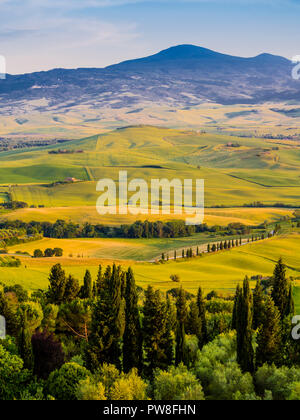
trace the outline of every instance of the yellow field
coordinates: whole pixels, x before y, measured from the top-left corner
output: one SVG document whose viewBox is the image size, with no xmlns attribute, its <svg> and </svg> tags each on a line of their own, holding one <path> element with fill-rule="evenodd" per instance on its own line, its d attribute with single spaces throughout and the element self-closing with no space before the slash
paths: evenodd
<svg viewBox="0 0 300 420">
<path fill-rule="evenodd" d="M 107 258 L 111 259 L 118 258 L 124 260 L 134 258 L 135 255 L 142 257 L 143 253 L 149 246 L 149 240 L 115 239 L 108 238 L 101 239 L 97 238 L 89 239 L 59 239 L 45 238 L 41 240 L 13 246 L 8 249 L 11 254 L 18 251 L 29 252 L 32 256 L 35 249 L 40 249 L 43 251 L 48 248 L 53 248 L 58 247 L 63 249 L 65 258 L 85 259 L 92 258 Z"/>
<path fill-rule="evenodd" d="M 207 292 L 213 289 L 227 293 L 233 293 L 237 283 L 241 282 L 245 275 L 251 276 L 258 275 L 268 276 L 272 274 L 276 262 L 281 256 L 288 268 L 287 275 L 300 279 L 300 261 L 298 253 L 300 234 L 294 233 L 242 246 L 234 249 L 187 260 L 170 261 L 164 264 L 139 263 L 132 261 L 121 261 L 116 257 L 115 262 L 119 262 L 125 267 L 132 266 L 135 274 L 137 284 L 145 288 L 148 284 L 165 291 L 181 285 L 188 291 L 195 293 L 199 285 Z M 2 281 L 8 284 L 20 283 L 30 290 L 47 287 L 49 270 L 53 264 L 60 262 L 63 266 L 67 273 L 71 273 L 79 279 L 83 279 L 85 269 L 89 269 L 95 279 L 98 265 L 101 263 L 105 265 L 112 262 L 112 260 L 95 258 L 62 258 L 34 259 L 22 257 L 22 266 L 18 268 L 0 268 L 0 277 Z M 175 283 L 170 280 L 170 274 L 178 274 L 180 278 L 180 283 Z"/>
<path fill-rule="evenodd" d="M 21 220 L 25 222 L 36 221 L 45 221 L 54 222 L 59 219 L 70 221 L 81 224 L 83 220 L 92 224 L 103 224 L 113 226 L 124 224 L 130 224 L 137 220 L 146 220 L 153 221 L 157 220 L 168 221 L 174 219 L 183 219 L 184 215 L 110 215 L 100 216 L 97 212 L 95 206 L 82 206 L 78 207 L 61 207 L 39 208 L 28 208 L 19 210 L 1 215 L 1 219 L 6 220 Z M 215 225 L 227 226 L 229 223 L 238 222 L 248 225 L 257 225 L 266 221 L 278 221 L 281 217 L 288 216 L 293 216 L 294 209 L 266 208 L 229 208 L 223 209 L 219 208 L 215 209 L 210 208 L 205 210 L 205 217 L 204 222 L 210 226 Z"/>
</svg>

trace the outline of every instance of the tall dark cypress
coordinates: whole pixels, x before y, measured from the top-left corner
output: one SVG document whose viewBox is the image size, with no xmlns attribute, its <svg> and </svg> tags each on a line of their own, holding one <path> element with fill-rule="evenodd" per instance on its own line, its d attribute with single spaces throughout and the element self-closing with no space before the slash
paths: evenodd
<svg viewBox="0 0 300 420">
<path fill-rule="evenodd" d="M 21 312 L 21 322 L 20 331 L 18 339 L 18 346 L 20 355 L 24 363 L 24 367 L 27 369 L 32 370 L 33 368 L 33 354 L 31 340 L 31 333 L 28 326 L 27 310 L 24 308 Z"/>
<path fill-rule="evenodd" d="M 104 278 L 104 284 L 100 295 L 97 299 L 94 305 L 92 314 L 91 331 L 88 344 L 86 345 L 85 358 L 88 369 L 95 370 L 104 362 L 113 364 L 121 369 L 121 340 L 123 336 L 125 325 L 124 302 L 121 296 L 121 291 L 120 268 L 114 265 L 112 271 L 110 267 L 106 271 Z"/>
<path fill-rule="evenodd" d="M 176 365 L 186 362 L 186 352 L 185 345 L 186 347 L 185 338 L 185 325 L 187 318 L 186 295 L 185 291 L 180 287 L 176 303 L 177 313 L 177 318 L 176 341 L 176 346 L 175 361 Z"/>
<path fill-rule="evenodd" d="M 237 360 L 243 372 L 254 372 L 254 353 L 252 343 L 252 331 L 253 309 L 252 294 L 250 290 L 249 281 L 247 277 L 246 277 L 243 284 L 243 287 L 240 293 L 240 296 L 237 303 L 237 317 L 236 321 L 237 339 Z"/>
<path fill-rule="evenodd" d="M 201 319 L 199 315 L 199 311 L 196 301 L 195 303 L 194 301 L 190 303 L 189 310 L 187 318 L 186 327 L 186 332 L 191 335 L 196 335 L 199 340 L 201 339 L 202 327 Z"/>
<path fill-rule="evenodd" d="M 66 285 L 66 277 L 65 272 L 62 268 L 60 264 L 55 264 L 52 268 L 50 272 L 49 281 L 48 296 L 49 302 L 55 304 L 61 304 L 64 300 L 65 291 Z"/>
<path fill-rule="evenodd" d="M 262 321 L 264 310 L 264 303 L 265 297 L 262 286 L 260 280 L 258 280 L 256 284 L 256 286 L 253 292 L 253 324 L 252 326 L 254 330 L 258 329 L 262 323 Z"/>
<path fill-rule="evenodd" d="M 273 300 L 268 296 L 266 296 L 264 307 L 264 313 L 262 323 L 257 336 L 256 363 L 257 368 L 265 363 L 271 364 L 273 363 L 278 364 L 281 358 L 281 332 L 280 313 L 278 309 L 274 304 Z"/>
<path fill-rule="evenodd" d="M 158 368 L 165 370 L 169 364 L 168 356 L 166 352 L 166 328 L 167 330 L 165 311 L 165 306 L 161 299 L 160 292 L 155 290 L 155 293 L 153 289 L 150 285 L 145 292 L 145 300 L 143 310 L 144 315 L 143 320 L 143 335 L 144 339 L 145 361 L 144 372 L 150 377 L 152 376 L 155 369 Z"/>
<path fill-rule="evenodd" d="M 103 282 L 102 267 L 100 264 L 99 266 L 96 281 L 96 295 L 99 296 L 101 291 L 102 285 L 103 287 Z"/>
<path fill-rule="evenodd" d="M 66 302 L 70 302 L 74 300 L 78 296 L 80 289 L 79 283 L 77 279 L 76 279 L 71 275 L 69 275 L 66 281 L 66 285 L 64 295 L 64 301 Z"/>
<path fill-rule="evenodd" d="M 199 339 L 199 345 L 201 349 L 208 341 L 207 323 L 206 318 L 206 310 L 205 303 L 202 290 L 201 287 L 198 289 L 197 298 L 197 304 L 199 312 L 199 316 L 201 321 L 201 336 Z"/>
<path fill-rule="evenodd" d="M 282 320 L 284 318 L 287 310 L 289 291 L 289 285 L 288 281 L 286 277 L 286 268 L 283 262 L 281 257 L 275 267 L 273 277 L 273 287 L 271 296 L 273 300 L 275 305 L 278 309 Z"/>
<path fill-rule="evenodd" d="M 293 288 L 292 284 L 290 284 L 289 289 L 288 297 L 286 306 L 285 315 L 287 317 L 293 317 L 293 316 L 295 313 L 295 307 L 293 295 Z"/>
<path fill-rule="evenodd" d="M 169 296 L 167 294 L 165 305 L 164 304 L 165 312 L 166 326 L 165 333 L 163 337 L 164 342 L 162 346 L 166 355 L 167 360 L 169 361 L 169 365 L 173 364 L 174 354 L 174 339 L 173 332 L 176 327 L 176 312 L 174 306 L 170 300 Z"/>
<path fill-rule="evenodd" d="M 232 329 L 236 329 L 237 327 L 237 316 L 238 304 L 241 294 L 241 289 L 239 283 L 236 288 L 236 292 L 235 293 L 233 310 L 232 317 L 231 327 Z"/>
<path fill-rule="evenodd" d="M 84 278 L 84 283 L 82 287 L 80 292 L 81 298 L 86 299 L 91 299 L 93 296 L 93 290 L 92 279 L 91 274 L 89 270 L 86 270 Z"/>
<path fill-rule="evenodd" d="M 133 368 L 138 368 L 139 372 L 141 372 L 142 364 L 142 335 L 140 317 L 138 306 L 138 297 L 133 273 L 131 268 L 129 268 L 126 274 L 125 301 L 125 329 L 123 339 L 123 368 L 126 373 L 130 371 Z"/>
</svg>

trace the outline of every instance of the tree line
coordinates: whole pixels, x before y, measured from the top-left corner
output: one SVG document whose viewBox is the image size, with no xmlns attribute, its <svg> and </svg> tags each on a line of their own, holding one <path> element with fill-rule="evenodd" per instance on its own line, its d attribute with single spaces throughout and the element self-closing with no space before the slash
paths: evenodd
<svg viewBox="0 0 300 420">
<path fill-rule="evenodd" d="M 233 248 L 241 246 L 243 244 L 241 236 L 237 239 L 232 239 L 226 240 L 216 243 L 211 243 L 207 244 L 206 253 L 212 253 Z M 182 249 L 181 254 L 181 258 L 192 258 L 196 256 L 201 256 L 202 254 L 200 250 L 199 246 L 197 246 L 195 251 L 191 248 L 186 249 Z M 270 238 L 274 235 L 270 232 L 271 233 L 263 234 L 265 233 L 253 235 L 251 237 L 247 237 L 246 240 L 248 243 L 260 240 L 264 240 L 266 237 Z M 169 260 L 169 253 L 163 252 L 161 256 L 161 261 L 163 262 Z M 179 256 L 177 250 L 174 250 L 173 259 L 176 260 Z"/>
<path fill-rule="evenodd" d="M 258 280 L 255 289 L 251 292 L 249 279 L 245 278 L 242 287 L 238 286 L 234 298 L 225 298 L 213 292 L 205 297 L 200 287 L 195 297 L 187 293 L 182 287 L 165 294 L 150 286 L 145 290 L 137 287 L 132 269 L 123 270 L 121 266 L 100 266 L 95 280 L 86 270 L 82 286 L 74 276 L 66 274 L 60 264 L 53 265 L 49 275 L 49 285 L 47 291 L 39 290 L 30 295 L 20 286 L 1 286 L 0 291 L 0 314 L 5 316 L 8 336 L 0 342 L 0 399 L 215 399 L 295 399 L 299 396 L 300 360 L 299 346 L 291 338 L 291 318 L 294 313 L 294 305 L 291 281 L 287 278 L 285 265 L 280 259 L 268 284 L 263 284 Z M 278 389 L 278 377 L 282 386 Z"/>
</svg>

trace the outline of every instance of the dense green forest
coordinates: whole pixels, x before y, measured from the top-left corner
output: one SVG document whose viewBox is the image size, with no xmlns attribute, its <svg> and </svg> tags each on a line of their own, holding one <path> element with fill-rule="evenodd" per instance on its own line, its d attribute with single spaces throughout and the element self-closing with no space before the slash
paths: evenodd
<svg viewBox="0 0 300 420">
<path fill-rule="evenodd" d="M 180 288 L 164 293 L 149 286 L 146 291 L 136 285 L 132 268 L 125 271 L 119 266 L 99 267 L 97 278 L 93 279 L 87 270 L 83 282 L 65 273 L 60 264 L 53 265 L 50 273 L 48 291 L 39 290 L 29 295 L 20 285 L 0 286 L 0 314 L 6 318 L 6 337 L 0 341 L 0 399 L 42 400 L 46 399 L 69 400 L 212 400 L 272 400 L 300 399 L 300 349 L 298 341 L 291 337 L 294 309 L 292 281 L 286 277 L 286 266 L 279 260 L 275 267 L 273 276 L 262 282 L 259 278 L 252 292 L 247 276 L 237 288 L 234 297 L 223 297 L 212 291 L 205 297 L 200 287 L 196 297 Z"/>
</svg>

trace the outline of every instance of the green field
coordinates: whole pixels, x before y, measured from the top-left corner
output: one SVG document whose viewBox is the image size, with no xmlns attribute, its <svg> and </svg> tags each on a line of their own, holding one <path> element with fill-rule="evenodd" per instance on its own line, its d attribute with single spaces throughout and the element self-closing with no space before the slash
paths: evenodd
<svg viewBox="0 0 300 420">
<path fill-rule="evenodd" d="M 177 250 L 177 255 L 181 254 L 182 249 L 199 247 L 200 252 L 206 252 L 208 242 L 214 242 L 223 241 L 224 237 L 206 233 L 201 233 L 189 237 L 169 238 L 138 239 L 108 238 L 97 238 L 89 239 L 85 238 L 79 239 L 58 239 L 46 238 L 36 241 L 9 247 L 9 252 L 13 254 L 19 251 L 27 252 L 32 256 L 35 249 L 39 249 L 44 250 L 48 248 L 62 248 L 64 252 L 64 257 L 79 258 L 96 258 L 125 260 L 142 261 L 149 261 L 161 258 L 162 252 L 169 252 L 171 258 L 175 249 Z M 232 237 L 229 236 L 225 239 L 236 239 L 237 237 Z"/>
<path fill-rule="evenodd" d="M 98 195 L 95 184 L 99 178 L 110 178 L 118 182 L 119 170 L 128 170 L 128 179 L 142 178 L 148 181 L 155 178 L 205 179 L 205 222 L 209 224 L 227 225 L 232 222 L 239 222 L 250 225 L 257 225 L 265 221 L 279 221 L 286 216 L 292 217 L 294 210 L 282 208 L 253 208 L 239 207 L 259 200 L 268 205 L 279 202 L 295 206 L 300 206 L 300 144 L 292 141 L 238 137 L 145 126 L 136 126 L 114 131 L 49 147 L 0 152 L 0 201 L 7 200 L 10 191 L 14 200 L 25 201 L 28 205 L 46 206 L 42 208 L 29 208 L 1 214 L 1 219 L 32 221 L 54 221 L 60 218 L 78 223 L 87 222 L 111 225 L 130 223 L 137 219 L 148 219 L 146 215 L 130 216 L 110 215 L 101 217 L 96 213 L 95 206 Z M 244 246 L 233 250 L 186 261 L 170 262 L 160 265 L 137 261 L 149 261 L 160 256 L 162 252 L 172 252 L 183 247 L 206 246 L 207 242 L 219 240 L 208 235 L 198 235 L 187 238 L 139 240 L 113 239 L 88 239 L 62 240 L 48 239 L 11 248 L 10 252 L 25 251 L 32 253 L 34 249 L 59 246 L 64 249 L 64 258 L 60 259 L 67 271 L 82 279 L 85 268 L 90 268 L 94 277 L 100 261 L 112 262 L 117 259 L 126 265 L 133 264 L 138 284 L 144 287 L 149 284 L 164 290 L 179 286 L 169 281 L 170 274 L 179 274 L 183 287 L 194 292 L 200 284 L 207 292 L 213 289 L 232 292 L 245 275 L 271 275 L 276 260 L 282 255 L 288 267 L 288 274 L 294 277 L 300 277 L 300 268 L 298 254 L 299 235 L 290 233 L 272 239 Z M 37 260 L 22 257 L 23 263 L 20 269 L 0 268 L 0 280 L 9 283 L 20 282 L 30 289 L 47 286 L 47 274 L 57 259 L 47 259 Z M 74 177 L 81 182 L 49 185 L 54 182 L 63 181 L 68 177 Z M 150 220 L 170 220 L 172 216 L 149 216 Z M 75 153 L 48 153 L 62 148 Z M 223 205 L 227 208 L 215 208 Z"/>
<path fill-rule="evenodd" d="M 110 178 L 117 181 L 119 169 L 128 170 L 128 179 L 141 178 L 148 180 L 158 178 L 205 179 L 205 205 L 211 207 L 222 205 L 230 207 L 238 206 L 255 201 L 262 201 L 269 204 L 279 201 L 291 205 L 300 205 L 300 187 L 300 145 L 296 142 L 283 142 L 265 139 L 235 137 L 145 126 L 122 129 L 85 139 L 75 140 L 64 145 L 4 152 L 0 153 L 0 184 L 12 185 L 11 189 L 14 200 L 24 201 L 31 205 L 43 205 L 47 207 L 82 206 L 94 206 L 97 200 L 96 181 L 102 178 Z M 69 176 L 84 181 L 73 184 L 63 184 L 50 187 L 46 184 L 56 181 L 62 181 Z M 56 154 L 47 153 L 62 148 L 72 151 L 82 150 L 84 153 Z M 231 147 L 237 143 L 240 147 Z"/>
<path fill-rule="evenodd" d="M 215 289 L 224 293 L 233 292 L 237 283 L 242 281 L 245 275 L 251 276 L 256 275 L 270 276 L 278 259 L 282 257 L 287 267 L 287 275 L 300 280 L 300 261 L 297 252 L 300 236 L 295 233 L 277 237 L 226 251 L 194 258 L 190 260 L 184 260 L 170 261 L 164 264 L 146 263 L 140 263 L 132 261 L 120 261 L 120 254 L 113 259 L 85 258 L 60 258 L 40 259 L 22 258 L 22 266 L 18 268 L 0 268 L 0 277 L 2 281 L 8 284 L 20 283 L 27 288 L 31 290 L 38 288 L 46 288 L 48 282 L 47 278 L 50 269 L 53 264 L 60 262 L 68 273 L 71 273 L 81 280 L 86 268 L 90 269 L 95 279 L 99 263 L 107 264 L 117 261 L 125 267 L 132 264 L 137 282 L 140 286 L 145 287 L 150 284 L 162 290 L 167 290 L 182 285 L 187 290 L 194 293 L 200 285 L 207 292 Z M 181 283 L 175 283 L 170 280 L 170 274 L 179 274 Z M 296 280 L 296 286 L 300 281 Z"/>
</svg>

